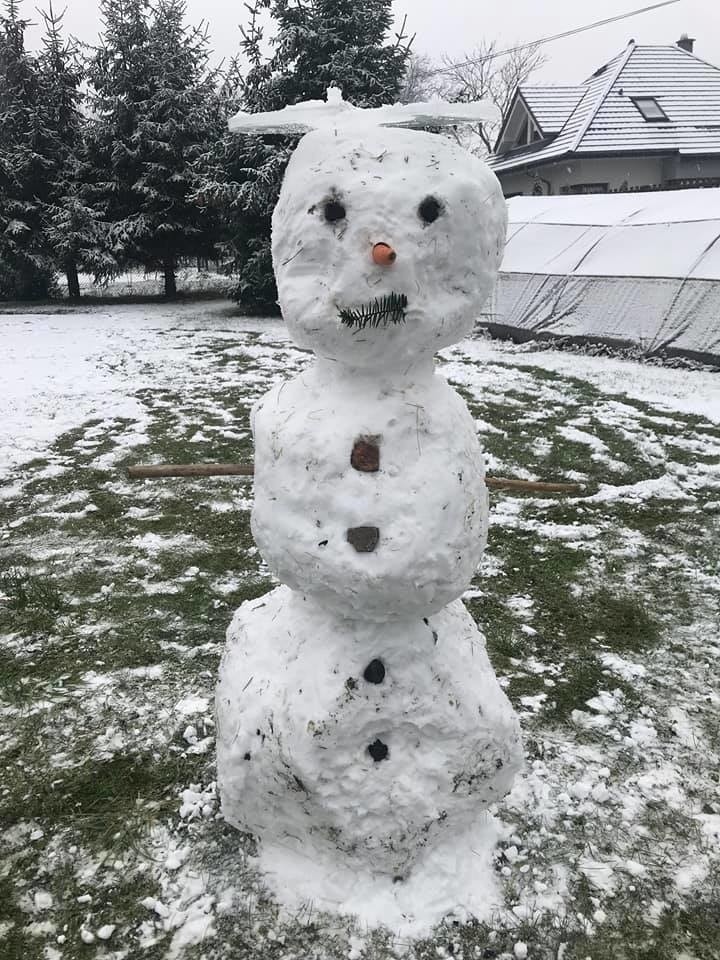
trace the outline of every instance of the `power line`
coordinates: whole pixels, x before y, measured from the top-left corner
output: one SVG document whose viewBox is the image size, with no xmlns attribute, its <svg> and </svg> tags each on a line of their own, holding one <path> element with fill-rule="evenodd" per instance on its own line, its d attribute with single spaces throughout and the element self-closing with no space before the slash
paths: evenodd
<svg viewBox="0 0 720 960">
<path fill-rule="evenodd" d="M 431 75 L 449 73 L 457 68 L 469 65 L 481 63 L 499 57 L 508 55 L 517 51 L 538 46 L 556 40 L 576 35 L 611 23 L 620 21 L 676 3 L 681 0 L 664 0 L 658 3 L 598 21 L 566 31 L 499 51 L 494 51 L 484 56 L 454 63 L 447 67 L 437 69 L 432 71 Z"/>
</svg>

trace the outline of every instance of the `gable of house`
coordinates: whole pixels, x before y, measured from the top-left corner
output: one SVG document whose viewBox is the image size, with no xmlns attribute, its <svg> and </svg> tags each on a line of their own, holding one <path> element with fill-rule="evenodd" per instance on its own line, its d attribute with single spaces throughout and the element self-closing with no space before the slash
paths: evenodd
<svg viewBox="0 0 720 960">
<path fill-rule="evenodd" d="M 559 133 L 580 102 L 587 92 L 586 87 L 581 85 L 572 87 L 560 86 L 545 87 L 539 86 L 523 86 L 522 95 L 544 135 L 549 136 Z"/>
<path fill-rule="evenodd" d="M 523 148 L 540 140 L 545 141 L 551 136 L 558 134 L 586 93 L 586 88 L 582 86 L 572 87 L 523 87 L 517 90 L 499 136 L 496 151 L 500 153 Z"/>
</svg>

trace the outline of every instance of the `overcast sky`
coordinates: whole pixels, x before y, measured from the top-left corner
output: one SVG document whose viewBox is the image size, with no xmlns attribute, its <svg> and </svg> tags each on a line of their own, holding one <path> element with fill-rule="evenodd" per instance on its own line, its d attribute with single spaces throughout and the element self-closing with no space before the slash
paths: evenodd
<svg viewBox="0 0 720 960">
<path fill-rule="evenodd" d="M 398 21 L 407 13 L 409 30 L 416 33 L 415 50 L 439 59 L 445 52 L 460 60 L 481 39 L 496 39 L 504 45 L 529 41 L 651 4 L 653 0 L 506 0 L 497 3 L 484 0 L 393 0 Z M 544 49 L 548 61 L 536 78 L 548 83 L 576 83 L 586 78 L 598 66 L 612 57 L 632 38 L 641 43 L 672 43 L 684 32 L 697 39 L 695 53 L 720 67 L 720 0 L 680 0 L 671 6 L 644 14 L 573 37 L 547 44 Z M 190 22 L 207 21 L 217 58 L 230 57 L 237 51 L 239 34 L 237 27 L 246 13 L 242 0 L 186 0 Z M 92 42 L 97 36 L 100 24 L 96 0 L 66 0 L 65 25 L 68 31 L 84 41 Z M 42 5 L 42 0 L 23 0 L 21 10 L 26 17 L 36 19 L 35 8 Z M 31 46 L 37 42 L 40 30 L 35 27 L 29 37 Z M 62 9 L 63 0 L 55 0 L 56 9 Z"/>
</svg>

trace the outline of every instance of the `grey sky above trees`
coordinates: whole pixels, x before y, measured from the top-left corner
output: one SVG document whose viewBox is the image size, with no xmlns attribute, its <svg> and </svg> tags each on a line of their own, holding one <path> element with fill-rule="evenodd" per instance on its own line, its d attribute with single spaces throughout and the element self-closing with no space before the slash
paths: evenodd
<svg viewBox="0 0 720 960">
<path fill-rule="evenodd" d="M 485 41 L 497 40 L 500 46 L 531 40 L 646 5 L 650 0 L 510 0 L 493 3 L 476 0 L 395 0 L 394 7 L 399 20 L 407 13 L 409 27 L 417 33 L 414 50 L 440 60 L 445 53 L 458 58 Z M 632 37 L 639 43 L 673 43 L 684 31 L 697 39 L 695 53 L 720 66 L 720 3 L 716 0 L 681 0 L 677 4 L 584 34 L 549 44 L 543 48 L 546 63 L 533 75 L 537 81 L 555 83 L 578 83 L 598 65 L 611 57 Z M 212 45 L 218 58 L 231 57 L 239 48 L 238 23 L 245 18 L 245 9 L 241 0 L 186 0 L 190 22 L 207 20 Z M 66 0 L 65 28 L 87 43 L 95 40 L 99 25 L 97 0 Z M 35 8 L 43 0 L 25 0 L 21 9 L 24 16 L 39 21 Z M 40 27 L 31 30 L 30 41 L 39 43 Z"/>
</svg>

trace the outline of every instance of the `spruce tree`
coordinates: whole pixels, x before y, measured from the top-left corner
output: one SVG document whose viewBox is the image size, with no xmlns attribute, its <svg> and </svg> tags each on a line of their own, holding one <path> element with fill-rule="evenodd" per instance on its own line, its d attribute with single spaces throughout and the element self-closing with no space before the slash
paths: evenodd
<svg viewBox="0 0 720 960">
<path fill-rule="evenodd" d="M 238 89 L 238 108 L 250 112 L 274 110 L 308 99 L 324 99 L 328 85 L 339 86 L 347 100 L 361 107 L 374 106 L 397 101 L 402 85 L 410 46 L 402 30 L 393 40 L 389 36 L 392 19 L 391 0 L 368 0 L 361 6 L 351 0 L 258 0 L 248 5 L 250 20 L 242 32 L 241 50 L 250 67 Z M 284 171 L 298 138 L 280 137 L 251 137 L 227 132 L 203 161 L 204 175 L 200 198 L 224 210 L 226 226 L 226 249 L 240 278 L 234 296 L 246 312 L 277 312 L 277 293 L 273 276 L 270 246 L 270 226 Z M 268 10 L 274 18 L 277 30 L 270 57 L 265 56 L 262 16 Z"/>
<path fill-rule="evenodd" d="M 185 26 L 185 0 L 157 0 L 148 39 L 154 82 L 149 98 L 138 121 L 136 137 L 143 146 L 142 172 L 135 186 L 141 198 L 135 235 L 136 255 L 147 268 L 158 267 L 163 270 L 166 296 L 176 295 L 175 271 L 179 258 L 190 256 L 214 256 L 217 231 L 215 218 L 204 214 L 191 198 L 196 184 L 193 163 L 221 135 L 222 127 L 215 105 L 214 77 L 208 73 L 207 37 L 204 31 Z"/>
<path fill-rule="evenodd" d="M 207 39 L 203 31 L 186 27 L 184 0 L 157 0 L 152 9 L 145 0 L 102 0 L 104 27 L 101 44 L 90 60 L 89 74 L 92 85 L 94 117 L 90 125 L 83 179 L 88 183 L 83 195 L 108 226 L 110 246 L 118 268 L 137 264 L 164 272 L 165 296 L 175 296 L 177 262 L 185 256 L 213 256 L 218 229 L 216 215 L 204 214 L 192 197 L 196 187 L 195 159 L 220 137 L 222 129 L 212 75 L 208 71 Z"/>
<path fill-rule="evenodd" d="M 139 243 L 145 232 L 139 213 L 143 197 L 138 187 L 146 157 L 146 146 L 137 134 L 145 108 L 152 95 L 153 77 L 149 40 L 150 26 L 147 0 L 99 0 L 103 29 L 98 46 L 92 50 L 87 62 L 87 73 L 90 84 L 90 119 L 87 126 L 79 177 L 82 186 L 80 198 L 93 212 L 94 218 L 106 224 L 105 242 L 109 257 L 105 274 L 110 275 L 139 261 Z"/>
<path fill-rule="evenodd" d="M 46 127 L 47 114 L 42 107 L 42 91 L 39 73 L 35 61 L 25 48 L 25 33 L 28 22 L 20 17 L 17 0 L 6 0 L 4 13 L 0 18 L 0 296 L 21 299 L 48 297 L 53 285 L 54 271 L 52 260 L 47 256 L 43 243 L 43 226 L 44 204 L 48 197 L 51 172 L 47 159 L 47 142 L 50 134 Z"/>
<path fill-rule="evenodd" d="M 269 86 L 277 108 L 306 99 L 324 99 L 327 87 L 334 86 L 341 89 L 345 100 L 361 107 L 376 107 L 397 101 L 401 90 L 409 55 L 409 45 L 402 29 L 392 42 L 388 42 L 393 20 L 391 0 L 314 0 L 306 6 L 284 0 L 274 8 L 280 27 L 276 45 L 276 56 L 282 63 L 292 65 L 271 79 Z"/>
<path fill-rule="evenodd" d="M 41 11 L 45 26 L 41 52 L 37 60 L 41 101 L 36 107 L 45 114 L 44 126 L 46 133 L 43 146 L 47 175 L 47 194 L 43 201 L 43 244 L 46 254 L 66 276 L 69 299 L 74 300 L 80 297 L 78 267 L 100 273 L 107 264 L 102 249 L 102 230 L 92 209 L 83 202 L 78 188 L 82 148 L 83 119 L 80 108 L 82 71 L 76 46 L 62 36 L 62 14 L 56 14 L 51 2 L 47 11 Z"/>
</svg>

